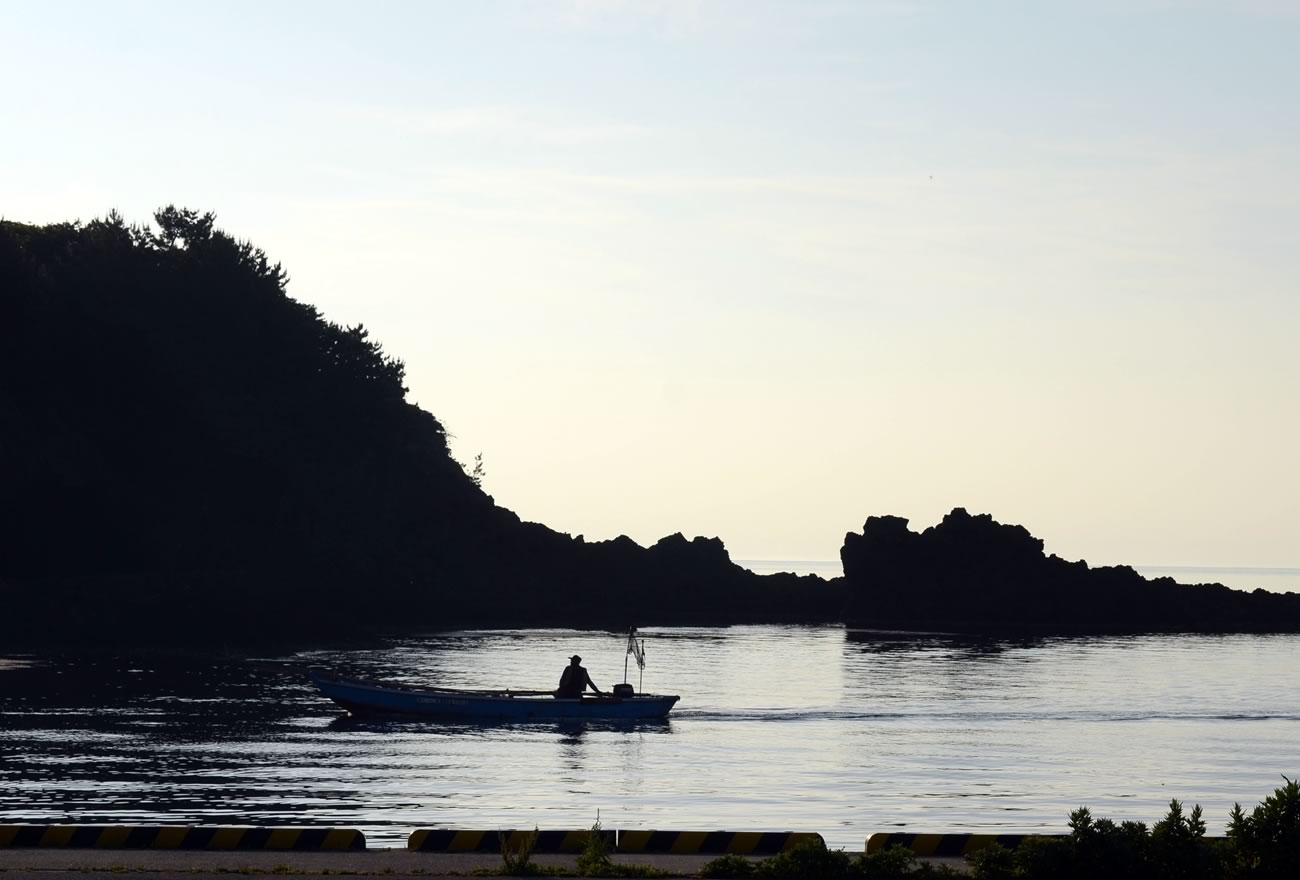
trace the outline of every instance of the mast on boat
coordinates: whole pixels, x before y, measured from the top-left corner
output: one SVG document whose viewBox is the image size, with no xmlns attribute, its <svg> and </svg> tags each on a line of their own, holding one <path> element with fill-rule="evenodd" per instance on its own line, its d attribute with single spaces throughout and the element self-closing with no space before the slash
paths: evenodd
<svg viewBox="0 0 1300 880">
<path fill-rule="evenodd" d="M 627 684 L 628 670 L 628 655 L 635 657 L 640 673 L 639 677 L 638 692 L 643 692 L 643 683 L 645 663 L 644 640 L 637 639 L 638 631 L 634 625 L 629 630 L 625 656 L 625 667 L 624 684 Z"/>
</svg>

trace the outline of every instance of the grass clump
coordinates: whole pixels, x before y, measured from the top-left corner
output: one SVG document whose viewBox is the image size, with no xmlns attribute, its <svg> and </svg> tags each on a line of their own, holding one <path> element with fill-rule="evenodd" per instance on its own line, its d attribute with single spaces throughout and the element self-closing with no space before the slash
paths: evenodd
<svg viewBox="0 0 1300 880">
<path fill-rule="evenodd" d="M 503 864 L 497 868 L 480 868 L 469 872 L 474 876 L 573 876 L 571 872 L 560 866 L 539 865 L 531 861 L 540 832 L 535 826 L 533 831 L 523 836 L 517 845 L 512 846 L 506 834 L 498 831 L 499 846 Z"/>
<path fill-rule="evenodd" d="M 610 859 L 606 841 L 602 833 L 602 826 L 598 818 L 590 830 L 583 852 L 578 856 L 577 863 L 578 875 L 586 877 L 621 877 L 659 878 L 671 876 L 668 872 L 647 865 L 615 863 Z"/>
<path fill-rule="evenodd" d="M 516 847 L 511 846 L 505 833 L 498 832 L 502 863 L 501 874 L 508 876 L 528 876 L 536 873 L 536 866 L 531 864 L 531 857 L 539 835 L 539 831 L 536 826 L 533 831 L 525 835 Z"/>
<path fill-rule="evenodd" d="M 537 876 L 570 877 L 659 878 L 671 876 L 668 872 L 647 865 L 615 863 L 610 857 L 607 842 L 598 819 L 590 830 L 583 851 L 578 855 L 576 873 L 562 866 L 536 864 L 530 861 L 539 832 L 536 828 L 516 847 L 511 848 L 503 834 L 501 838 L 502 865 L 497 868 L 476 869 L 470 873 L 475 876 Z"/>
<path fill-rule="evenodd" d="M 774 856 L 754 862 L 736 855 L 726 855 L 706 863 L 698 875 L 705 878 L 742 878 L 780 880 L 892 880 L 903 878 L 944 878 L 960 876 L 959 872 L 947 866 L 938 866 L 919 862 L 909 848 L 894 846 L 882 851 L 853 857 L 841 850 L 830 850 L 819 837 L 800 842 L 795 846 Z"/>
<path fill-rule="evenodd" d="M 512 874 L 507 873 L 504 867 L 482 868 L 476 868 L 468 871 L 468 876 L 486 877 L 517 876 L 573 877 L 578 875 L 562 866 L 546 865 L 539 865 L 531 862 L 527 867 L 518 873 Z M 458 873 L 450 870 L 446 875 L 453 876 Z"/>
<path fill-rule="evenodd" d="M 786 878 L 790 880 L 832 880 L 849 877 L 851 863 L 850 856 L 841 850 L 830 850 L 818 836 L 803 841 L 791 848 L 759 862 L 756 867 L 756 876 L 764 878 Z"/>
<path fill-rule="evenodd" d="M 609 857 L 607 846 L 603 836 L 601 823 L 598 817 L 590 830 L 584 849 L 577 859 L 577 868 L 579 875 L 593 877 L 605 877 L 616 876 L 613 872 L 615 865 Z"/>
<path fill-rule="evenodd" d="M 699 874 L 700 878 L 750 878 L 754 876 L 756 868 L 755 862 L 742 856 L 734 854 L 727 854 L 706 862 L 700 869 Z"/>
<path fill-rule="evenodd" d="M 852 865 L 852 875 L 867 880 L 895 880 L 913 875 L 917 871 L 918 862 L 912 851 L 904 846 L 895 845 L 876 852 L 864 854 Z"/>
</svg>

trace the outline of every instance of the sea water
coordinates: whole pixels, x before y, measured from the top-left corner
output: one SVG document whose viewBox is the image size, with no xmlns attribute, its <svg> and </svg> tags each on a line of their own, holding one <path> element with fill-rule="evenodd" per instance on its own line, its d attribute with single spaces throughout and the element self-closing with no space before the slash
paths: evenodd
<svg viewBox="0 0 1300 880">
<path fill-rule="evenodd" d="M 667 723 L 482 725 L 353 721 L 314 691 L 304 675 L 310 665 L 357 676 L 440 686 L 553 688 L 570 654 L 578 653 L 601 687 L 623 680 L 626 637 L 619 633 L 556 631 L 467 631 L 398 638 L 362 649 L 319 651 L 282 657 L 26 656 L 0 661 L 0 821 L 161 822 L 328 824 L 362 828 L 373 846 L 400 846 L 412 827 L 581 828 L 599 819 L 606 828 L 819 831 L 831 845 L 858 850 L 873 831 L 1061 832 L 1069 811 L 1085 804 L 1097 815 L 1152 822 L 1173 798 L 1203 805 L 1212 833 L 1220 833 L 1234 800 L 1250 806 L 1300 770 L 1300 636 L 1159 636 L 993 641 L 921 634 L 858 632 L 828 626 L 647 629 L 644 690 L 683 697 Z M 632 662 L 627 677 L 636 684 L 642 674 Z"/>
<path fill-rule="evenodd" d="M 1166 565 L 1134 565 L 1134 569 L 1146 578 L 1169 578 L 1181 584 L 1219 583 L 1237 590 L 1251 591 L 1261 589 L 1270 592 L 1300 592 L 1300 568 Z M 736 560 L 737 564 L 758 574 L 788 572 L 802 575 L 811 574 L 827 579 L 837 578 L 844 574 L 841 560 L 764 560 Z"/>
</svg>

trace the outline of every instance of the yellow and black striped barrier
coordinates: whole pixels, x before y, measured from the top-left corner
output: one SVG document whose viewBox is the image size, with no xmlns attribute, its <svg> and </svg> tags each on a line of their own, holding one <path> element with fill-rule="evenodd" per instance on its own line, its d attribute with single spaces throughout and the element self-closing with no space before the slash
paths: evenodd
<svg viewBox="0 0 1300 880">
<path fill-rule="evenodd" d="M 931 834 L 873 833 L 866 839 L 866 850 L 868 854 L 894 846 L 907 847 L 918 857 L 961 857 L 975 853 L 994 844 L 998 844 L 1008 849 L 1014 849 L 1031 836 L 1044 836 L 1049 837 L 1061 835 L 1032 835 L 1016 834 L 1000 835 L 978 834 Z"/>
<path fill-rule="evenodd" d="M 499 853 L 503 839 L 508 849 L 517 851 L 528 846 L 529 839 L 535 835 L 530 851 L 538 853 L 579 853 L 585 848 L 592 832 L 588 830 L 543 830 L 539 831 L 507 830 L 416 829 L 409 837 L 407 847 L 409 851 L 428 852 L 474 852 Z M 611 830 L 600 832 L 609 850 L 614 848 L 615 833 Z"/>
<path fill-rule="evenodd" d="M 803 832 L 659 831 L 618 831 L 616 851 L 620 853 L 671 854 L 718 854 L 731 853 L 747 855 L 773 854 L 781 852 L 809 840 L 823 841 L 820 834 Z"/>
<path fill-rule="evenodd" d="M 287 827 L 100 825 L 76 825 L 15 824 L 0 826 L 0 847 L 115 849 L 332 851 L 365 850 L 365 837 L 359 830 L 324 827 L 291 828 Z"/>
</svg>

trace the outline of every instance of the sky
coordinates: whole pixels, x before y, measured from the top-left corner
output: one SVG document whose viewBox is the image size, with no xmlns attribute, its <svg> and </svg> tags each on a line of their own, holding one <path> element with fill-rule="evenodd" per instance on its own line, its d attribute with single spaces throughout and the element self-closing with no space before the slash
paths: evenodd
<svg viewBox="0 0 1300 880">
<path fill-rule="evenodd" d="M 898 514 L 923 529 L 957 506 L 1024 525 L 1062 557 L 1110 565 L 1300 566 L 1300 0 L 621 2 L 1 2 L 0 216 L 29 223 L 94 218 L 114 209 L 139 222 L 168 202 L 215 212 L 222 228 L 261 247 L 290 271 L 290 293 L 339 323 L 362 323 L 406 366 L 411 399 L 443 420 L 462 463 L 482 453 L 487 491 L 520 516 L 593 541 L 626 534 L 645 544 L 671 532 L 722 537 L 735 559 L 836 560 L 844 536 L 871 515 Z"/>
</svg>

